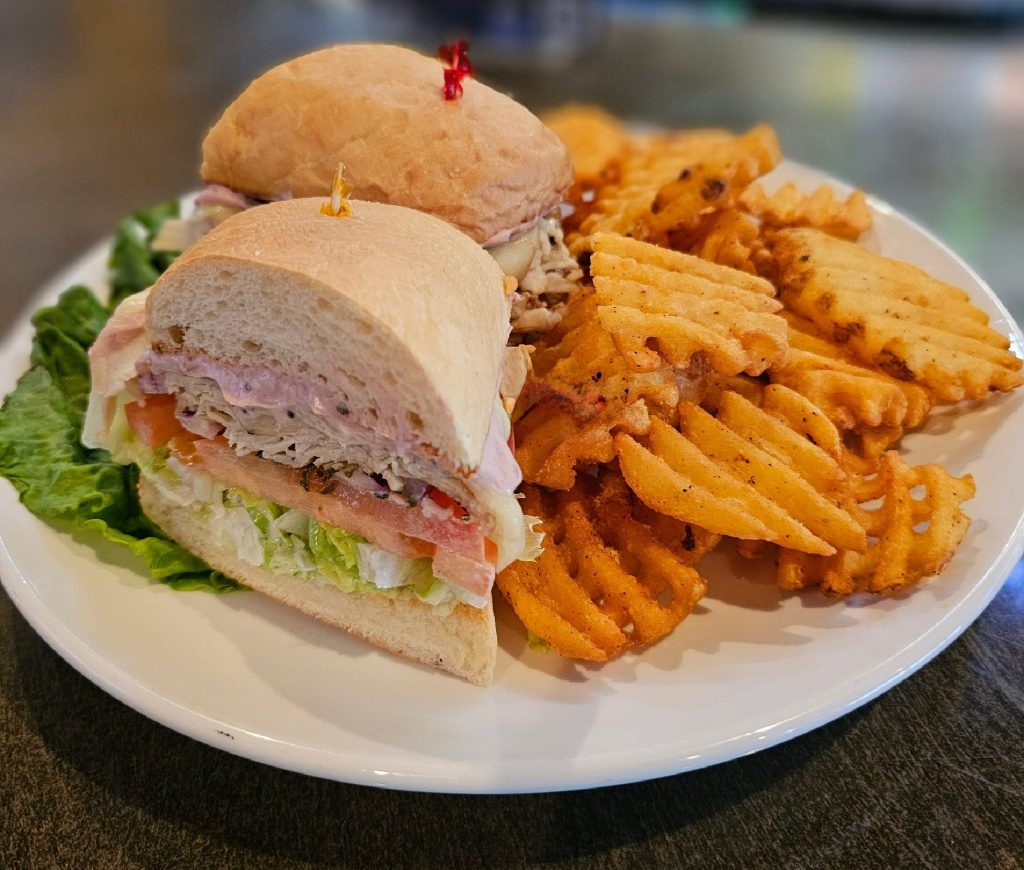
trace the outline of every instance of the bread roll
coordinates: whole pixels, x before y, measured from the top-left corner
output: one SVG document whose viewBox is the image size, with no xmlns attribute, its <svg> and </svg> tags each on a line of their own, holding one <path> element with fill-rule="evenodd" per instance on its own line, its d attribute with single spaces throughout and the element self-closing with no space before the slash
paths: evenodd
<svg viewBox="0 0 1024 870">
<path fill-rule="evenodd" d="M 242 371 L 269 372 L 300 385 L 326 386 L 348 421 L 390 441 L 396 453 L 424 453 L 463 478 L 479 467 L 496 394 L 504 346 L 510 327 L 501 271 L 492 258 L 463 234 L 430 215 L 397 206 L 355 201 L 350 216 L 338 218 L 321 214 L 318 198 L 270 203 L 247 210 L 219 226 L 185 252 L 155 284 L 147 302 L 147 321 L 154 348 L 160 352 L 207 357 Z"/>
<path fill-rule="evenodd" d="M 231 104 L 204 140 L 202 174 L 205 182 L 221 184 L 258 199 L 327 195 L 338 161 L 343 161 L 356 198 L 402 205 L 438 216 L 481 243 L 537 218 L 555 206 L 573 179 L 569 155 L 557 137 L 521 104 L 473 79 L 463 80 L 463 97 L 449 102 L 442 98 L 443 67 L 438 61 L 394 45 L 340 45 L 293 59 L 261 75 Z"/>
</svg>

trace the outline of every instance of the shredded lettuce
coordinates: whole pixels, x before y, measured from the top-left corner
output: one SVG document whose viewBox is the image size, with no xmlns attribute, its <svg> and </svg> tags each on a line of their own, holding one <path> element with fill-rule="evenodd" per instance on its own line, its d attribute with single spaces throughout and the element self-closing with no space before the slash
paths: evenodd
<svg viewBox="0 0 1024 870">
<path fill-rule="evenodd" d="M 542 652 L 548 652 L 551 648 L 547 641 L 527 628 L 527 641 L 530 649 Z"/>
<path fill-rule="evenodd" d="M 354 586 L 354 580 L 359 578 L 359 568 L 358 547 L 365 539 L 338 528 L 324 525 L 313 519 L 307 518 L 308 522 L 307 533 L 305 537 L 311 556 L 321 572 L 343 588 Z"/>
<path fill-rule="evenodd" d="M 41 309 L 31 318 L 36 330 L 31 351 L 31 366 L 0 408 L 0 474 L 12 481 L 24 506 L 46 522 L 63 523 L 128 547 L 145 561 L 154 578 L 177 589 L 209 589 L 226 592 L 238 585 L 169 539 L 142 513 L 136 494 L 137 469 L 115 463 L 106 451 L 86 448 L 79 443 L 90 384 L 87 351 L 113 310 L 103 305 L 87 287 L 75 286 L 64 292 L 55 305 Z M 123 221 L 111 260 L 116 300 L 149 284 L 171 260 L 167 255 L 157 259 L 128 240 L 147 237 L 174 210 L 167 204 L 132 216 L 133 230 Z"/>
<path fill-rule="evenodd" d="M 374 593 L 395 597 L 415 597 L 434 606 L 451 608 L 460 601 L 474 603 L 468 594 L 434 577 L 430 558 L 409 559 L 389 552 L 352 533 L 233 487 L 226 487 L 204 472 L 184 465 L 162 448 L 138 457 L 143 475 L 165 498 L 194 512 L 197 521 L 220 536 L 221 545 L 230 547 L 241 560 L 258 567 L 320 583 L 330 583 L 345 592 Z"/>
</svg>

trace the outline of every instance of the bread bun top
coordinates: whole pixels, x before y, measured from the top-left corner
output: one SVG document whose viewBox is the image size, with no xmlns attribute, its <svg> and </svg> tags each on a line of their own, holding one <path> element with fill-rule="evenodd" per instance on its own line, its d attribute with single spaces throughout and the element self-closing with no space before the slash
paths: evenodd
<svg viewBox="0 0 1024 870">
<path fill-rule="evenodd" d="M 407 206 L 440 217 L 481 243 L 537 218 L 554 207 L 573 179 L 570 158 L 560 140 L 521 104 L 475 80 L 464 79 L 462 97 L 448 102 L 442 97 L 443 64 L 399 46 L 358 44 L 334 46 L 293 59 L 262 74 L 232 103 L 204 139 L 202 173 L 205 182 L 221 184 L 260 200 L 327 195 L 338 161 L 345 161 L 347 178 L 359 199 Z"/>
<path fill-rule="evenodd" d="M 434 217 L 402 207 L 353 200 L 351 215 L 337 218 L 320 213 L 321 199 L 299 199 L 256 206 L 229 219 L 184 252 L 153 286 L 147 302 L 147 323 L 155 350 L 204 358 L 257 378 L 271 378 L 299 395 L 329 397 L 328 415 L 340 406 L 346 423 L 391 443 L 396 454 L 422 454 L 462 477 L 479 467 L 496 394 L 502 356 L 509 329 L 503 274 L 492 258 L 469 238 Z"/>
</svg>

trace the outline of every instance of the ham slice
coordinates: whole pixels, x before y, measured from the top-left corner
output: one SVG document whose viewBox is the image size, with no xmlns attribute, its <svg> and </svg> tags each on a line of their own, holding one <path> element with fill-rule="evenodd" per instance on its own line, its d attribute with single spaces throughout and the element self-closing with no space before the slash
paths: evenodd
<svg viewBox="0 0 1024 870">
<path fill-rule="evenodd" d="M 82 434 L 82 443 L 90 448 L 105 447 L 104 437 L 109 427 L 116 403 L 115 399 L 136 376 L 136 361 L 149 348 L 150 340 L 146 326 L 145 308 L 149 289 L 125 298 L 111 316 L 88 352 L 90 362 L 91 394 Z"/>
</svg>

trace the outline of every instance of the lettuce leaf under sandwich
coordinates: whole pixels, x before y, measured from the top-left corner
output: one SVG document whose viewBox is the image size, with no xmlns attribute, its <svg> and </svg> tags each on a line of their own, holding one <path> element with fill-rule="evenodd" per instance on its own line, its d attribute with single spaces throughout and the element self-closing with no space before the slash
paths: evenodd
<svg viewBox="0 0 1024 870">
<path fill-rule="evenodd" d="M 168 538 L 142 513 L 137 495 L 138 468 L 116 464 L 105 450 L 86 448 L 79 442 L 91 383 L 87 351 L 120 300 L 147 287 L 174 260 L 174 253 L 153 254 L 148 245 L 164 220 L 179 213 L 176 200 L 125 217 L 118 227 L 111 253 L 111 305 L 103 305 L 88 287 L 76 286 L 64 292 L 55 305 L 38 310 L 31 320 L 35 329 L 29 368 L 0 408 L 0 473 L 13 483 L 22 502 L 33 514 L 48 522 L 66 525 L 124 546 L 143 559 L 154 578 L 177 589 L 210 589 L 221 592 L 240 587 Z"/>
</svg>

